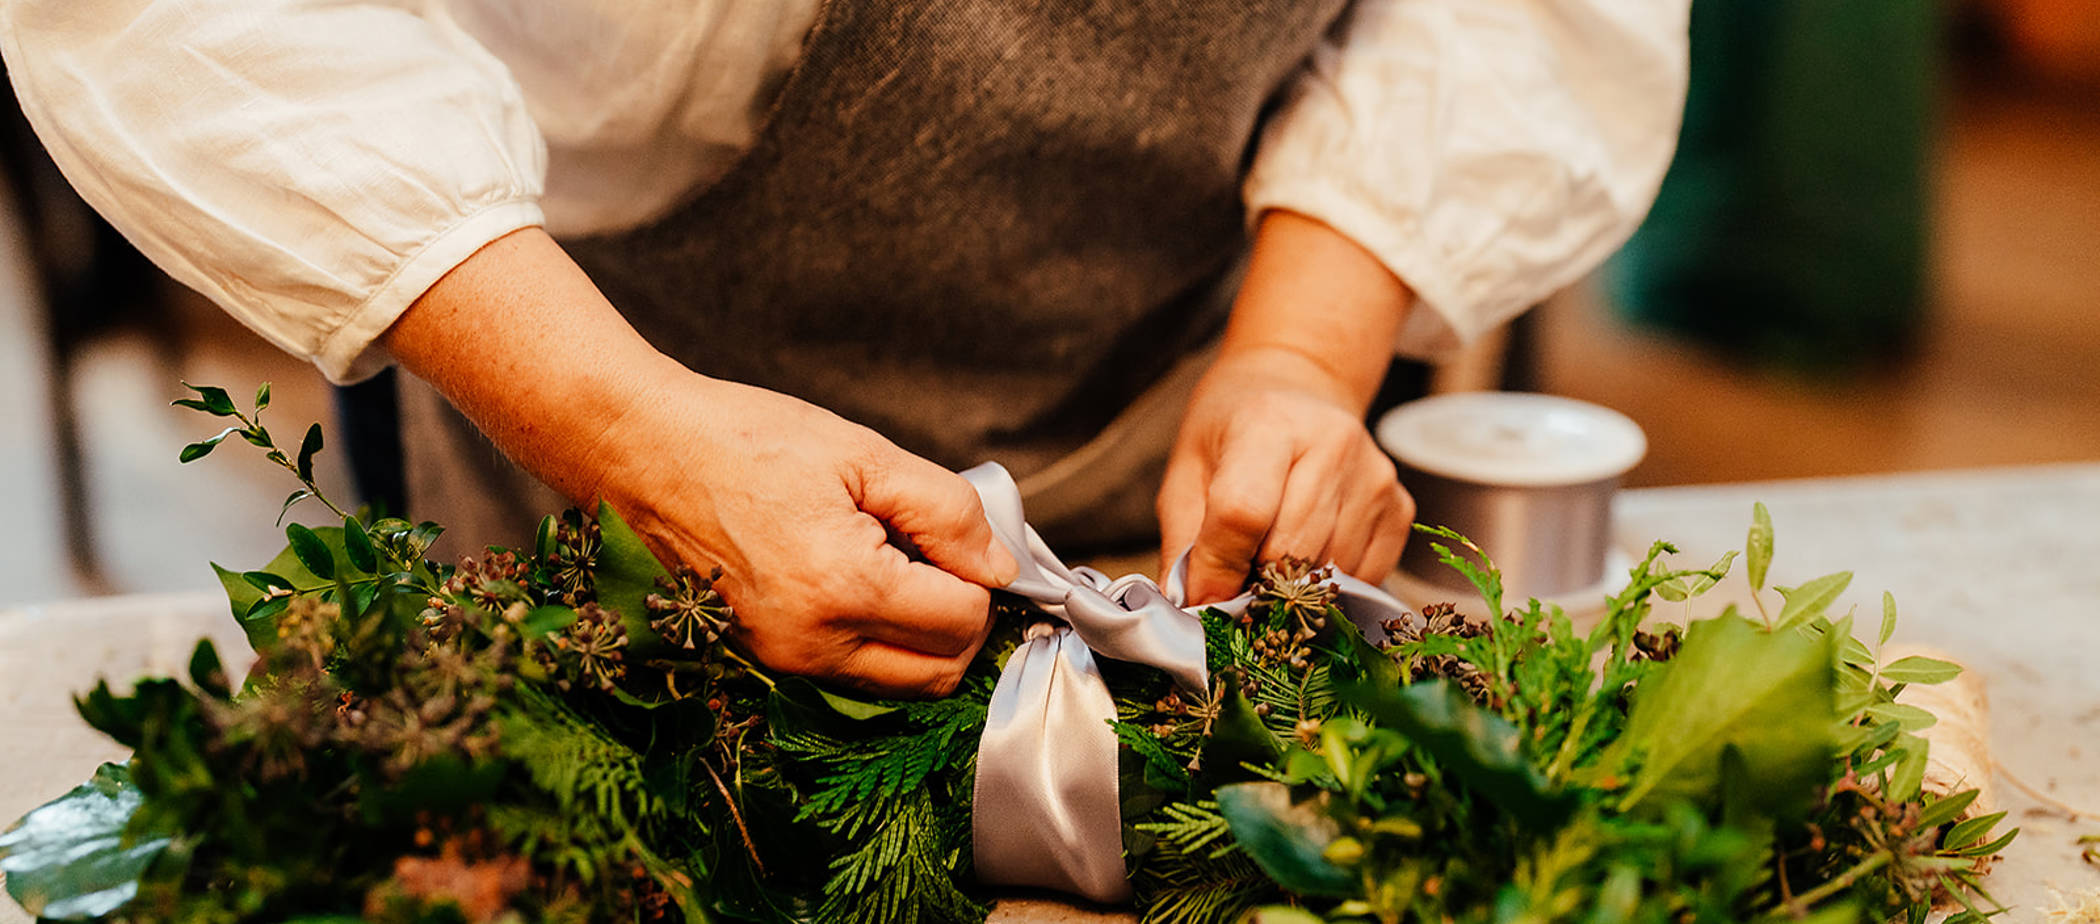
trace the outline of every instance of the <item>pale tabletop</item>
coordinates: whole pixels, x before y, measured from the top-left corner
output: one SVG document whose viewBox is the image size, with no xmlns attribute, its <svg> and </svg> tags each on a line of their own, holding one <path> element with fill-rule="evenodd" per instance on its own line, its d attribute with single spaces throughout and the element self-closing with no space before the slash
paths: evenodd
<svg viewBox="0 0 2100 924">
<path fill-rule="evenodd" d="M 2100 568 L 2100 464 L 1628 491 L 1618 499 L 1617 533 L 1624 551 L 1636 555 L 1653 539 L 1667 539 L 1683 550 L 1683 561 L 1703 566 L 1742 542 L 1754 500 L 1766 503 L 1778 530 L 1772 582 L 1794 583 L 1837 569 L 1856 573 L 1845 602 L 1877 614 L 1882 590 L 1894 591 L 1903 614 L 1900 638 L 1948 650 L 1987 680 L 1999 800 L 2023 831 L 1989 879 L 1993 892 L 2015 910 L 2000 921 L 2048 920 L 2047 911 L 2100 891 L 2100 870 L 2081 861 L 2077 837 L 2100 832 L 2100 815 L 2072 816 L 2064 807 L 2100 810 Z M 187 594 L 70 601 L 0 611 L 0 825 L 79 783 L 102 761 L 123 759 L 123 752 L 80 724 L 69 699 L 97 678 L 180 673 L 197 638 L 208 634 L 227 654 L 246 650 L 221 598 Z M 1129 917 L 1025 900 L 1003 902 L 994 921 L 1122 921 Z M 1737 577 L 1700 602 L 1702 612 L 1748 593 Z M 0 924 L 27 920 L 13 903 L 0 900 Z M 2045 794 L 2040 800 L 2022 791 L 2020 783 Z"/>
</svg>

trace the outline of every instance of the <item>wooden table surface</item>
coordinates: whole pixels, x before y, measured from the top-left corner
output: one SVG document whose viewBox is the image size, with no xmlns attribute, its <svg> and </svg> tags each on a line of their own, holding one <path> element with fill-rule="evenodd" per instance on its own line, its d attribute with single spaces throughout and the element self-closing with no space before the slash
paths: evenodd
<svg viewBox="0 0 2100 924">
<path fill-rule="evenodd" d="M 2064 806 L 2100 811 L 2100 464 L 1630 491 L 1618 498 L 1617 536 L 1630 555 L 1659 537 L 1679 545 L 1687 562 L 1703 565 L 1742 543 L 1754 500 L 1767 504 L 1778 532 L 1771 582 L 1792 584 L 1837 569 L 1856 573 L 1845 601 L 1875 614 L 1882 590 L 1894 591 L 1903 614 L 1899 638 L 1947 649 L 1985 677 L 1990 691 L 1999 799 L 2023 831 L 1991 877 L 1990 887 L 2015 910 L 2001 921 L 2049 921 L 2047 911 L 2100 893 L 2100 870 L 2079 859 L 2078 836 L 2100 833 L 2100 815 L 2072 815 Z M 123 759 L 123 752 L 79 723 L 69 698 L 97 678 L 180 673 L 196 638 L 208 634 L 229 654 L 246 647 L 217 596 L 186 594 L 69 601 L 0 611 L 0 824 L 85 780 L 101 761 Z M 1129 919 L 1040 901 L 1002 902 L 995 922 L 1075 922 Z M 1738 575 L 1700 601 L 1701 615 L 1748 594 Z M 27 920 L 12 902 L 0 901 L 0 924 Z"/>
</svg>

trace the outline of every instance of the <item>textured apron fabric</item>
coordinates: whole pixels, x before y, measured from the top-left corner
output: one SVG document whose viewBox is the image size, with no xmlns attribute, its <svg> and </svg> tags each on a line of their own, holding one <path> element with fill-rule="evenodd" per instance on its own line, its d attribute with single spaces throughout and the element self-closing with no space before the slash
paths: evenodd
<svg viewBox="0 0 2100 924">
<path fill-rule="evenodd" d="M 696 371 L 810 399 L 952 469 L 995 458 L 1014 471 L 1044 537 L 1065 547 L 1139 540 L 1153 529 L 1151 502 L 1182 405 L 1225 318 L 1246 244 L 1239 185 L 1264 107 L 1338 15 L 1346 0 L 1037 0 L 831 0 L 823 10 L 757 144 L 727 176 L 660 221 L 629 232 L 562 242 L 647 340 Z M 403 388 L 410 503 L 476 543 L 523 540 L 538 512 L 560 503 L 514 471 L 421 383 Z"/>
</svg>

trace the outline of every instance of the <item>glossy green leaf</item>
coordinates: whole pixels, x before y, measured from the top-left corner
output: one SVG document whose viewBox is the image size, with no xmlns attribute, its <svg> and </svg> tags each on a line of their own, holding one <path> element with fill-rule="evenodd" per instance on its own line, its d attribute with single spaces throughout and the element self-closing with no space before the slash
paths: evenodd
<svg viewBox="0 0 2100 924">
<path fill-rule="evenodd" d="M 1543 828 L 1565 821 L 1574 808 L 1574 797 L 1551 787 L 1536 763 L 1523 752 L 1523 740 L 1516 728 L 1500 717 L 1473 704 L 1457 686 L 1439 679 L 1399 688 L 1379 688 L 1364 684 L 1338 684 L 1345 701 L 1432 755 L 1447 772 L 1521 822 Z"/>
<path fill-rule="evenodd" d="M 1285 752 L 1285 745 L 1263 722 L 1251 703 L 1239 690 L 1229 686 L 1219 703 L 1219 714 L 1202 746 L 1200 764 L 1207 777 L 1214 781 L 1244 781 L 1253 777 L 1247 766 L 1266 768 L 1276 763 Z"/>
<path fill-rule="evenodd" d="M 1762 591 L 1774 548 L 1774 534 L 1769 514 L 1765 506 L 1760 502 L 1753 507 L 1753 523 L 1746 540 L 1745 558 L 1748 578 L 1753 591 Z"/>
<path fill-rule="evenodd" d="M 282 504 L 277 522 L 281 526 L 284 518 L 292 507 L 299 502 L 312 496 L 312 492 L 305 489 L 299 489 L 290 493 Z"/>
<path fill-rule="evenodd" d="M 324 443 L 321 425 L 314 423 L 307 429 L 298 453 L 296 467 L 300 479 L 310 483 L 312 479 L 312 466 L 315 455 L 323 448 Z"/>
<path fill-rule="evenodd" d="M 611 505 L 601 503 L 597 521 L 600 529 L 601 549 L 595 576 L 598 603 L 618 613 L 629 636 L 631 657 L 677 657 L 682 652 L 667 643 L 650 627 L 644 602 L 647 595 L 658 592 L 657 579 L 669 577 L 669 572 Z"/>
<path fill-rule="evenodd" d="M 1785 603 L 1776 621 L 1778 628 L 1791 628 L 1823 615 L 1849 585 L 1852 578 L 1851 572 L 1841 572 L 1816 578 L 1796 587 L 1782 591 Z"/>
<path fill-rule="evenodd" d="M 139 877 L 170 842 L 169 837 L 128 837 L 125 830 L 144 799 L 124 766 L 105 763 L 88 783 L 29 813 L 0 836 L 0 874 L 4 874 L 7 892 L 32 915 L 51 920 L 72 921 L 103 917 L 121 908 L 136 895 Z"/>
<path fill-rule="evenodd" d="M 312 574 L 325 581 L 334 579 L 335 574 L 334 556 L 326 543 L 317 536 L 313 530 L 301 524 L 295 523 L 286 527 L 286 534 L 290 547 L 301 565 Z"/>
<path fill-rule="evenodd" d="M 1679 653 L 1639 685 L 1623 734 L 1608 754 L 1605 767 L 1638 768 L 1622 807 L 1678 798 L 1711 804 L 1718 795 L 1723 749 L 1733 746 L 1740 754 L 1748 780 L 1756 787 L 1744 797 L 1763 811 L 1782 815 L 1803 809 L 1814 786 L 1828 781 L 1826 768 L 1835 751 L 1835 636 L 1811 638 L 1797 632 L 1768 632 L 1743 619 L 1715 619 L 1692 623 Z"/>
<path fill-rule="evenodd" d="M 366 574 L 378 573 L 378 556 L 362 524 L 354 517 L 345 517 L 343 531 L 343 545 L 345 554 L 352 567 Z"/>
<path fill-rule="evenodd" d="M 1881 668 L 1881 676 L 1884 680 L 1896 683 L 1937 684 L 1952 680 L 1961 674 L 1963 668 L 1951 662 L 1920 656 L 1907 656 Z"/>
<path fill-rule="evenodd" d="M 258 413 L 269 406 L 271 399 L 271 383 L 267 382 L 260 383 L 255 396 L 255 409 Z"/>
<path fill-rule="evenodd" d="M 198 399 L 179 399 L 176 403 L 188 407 L 201 402 L 201 409 L 216 416 L 234 416 L 238 411 L 229 394 L 225 389 L 214 386 L 196 386 L 182 381 L 183 385 L 198 394 Z"/>
<path fill-rule="evenodd" d="M 179 462 L 185 464 L 204 457 L 229 436 L 241 431 L 239 427 L 230 427 L 206 439 L 186 445 L 179 454 Z"/>
<path fill-rule="evenodd" d="M 213 697 L 224 700 L 231 696 L 231 683 L 214 645 L 209 639 L 200 639 L 194 649 L 189 664 L 189 675 L 193 684 L 201 691 Z"/>
<path fill-rule="evenodd" d="M 1326 847 L 1339 836 L 1339 825 L 1321 809 L 1325 797 L 1294 803 L 1289 788 L 1276 782 L 1252 782 L 1222 786 L 1215 792 L 1220 814 L 1225 818 L 1235 840 L 1268 875 L 1287 890 L 1309 896 L 1346 896 L 1353 892 L 1358 883 L 1355 874 L 1326 860 Z"/>
<path fill-rule="evenodd" d="M 293 585 L 288 579 L 267 571 L 253 571 L 241 573 L 240 578 L 252 587 L 266 594 L 274 590 L 288 590 L 293 589 Z"/>
</svg>

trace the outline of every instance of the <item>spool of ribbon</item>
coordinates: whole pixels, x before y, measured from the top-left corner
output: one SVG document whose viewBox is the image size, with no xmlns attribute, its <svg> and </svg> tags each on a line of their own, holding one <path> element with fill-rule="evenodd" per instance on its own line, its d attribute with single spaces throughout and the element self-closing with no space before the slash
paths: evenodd
<svg viewBox="0 0 2100 924">
<path fill-rule="evenodd" d="M 1140 573 L 1113 579 L 1093 568 L 1065 566 L 1026 522 L 1018 488 L 1003 466 L 988 462 L 961 473 L 978 492 L 993 531 L 1019 563 L 1019 576 L 1004 589 L 1031 601 L 1044 618 L 1030 625 L 996 683 L 979 745 L 973 807 L 973 856 L 979 880 L 991 884 L 1052 889 L 1101 902 L 1122 902 L 1132 897 L 1122 857 L 1122 834 L 1114 702 L 1095 655 L 1158 668 L 1194 697 L 1209 696 L 1204 639 L 1198 612 L 1212 607 L 1236 616 L 1253 601 L 1251 593 L 1205 607 L 1185 607 L 1186 554 L 1168 573 L 1163 587 Z M 1374 585 L 1337 573 L 1337 604 L 1360 632 L 1408 615 L 1404 605 Z"/>
</svg>

